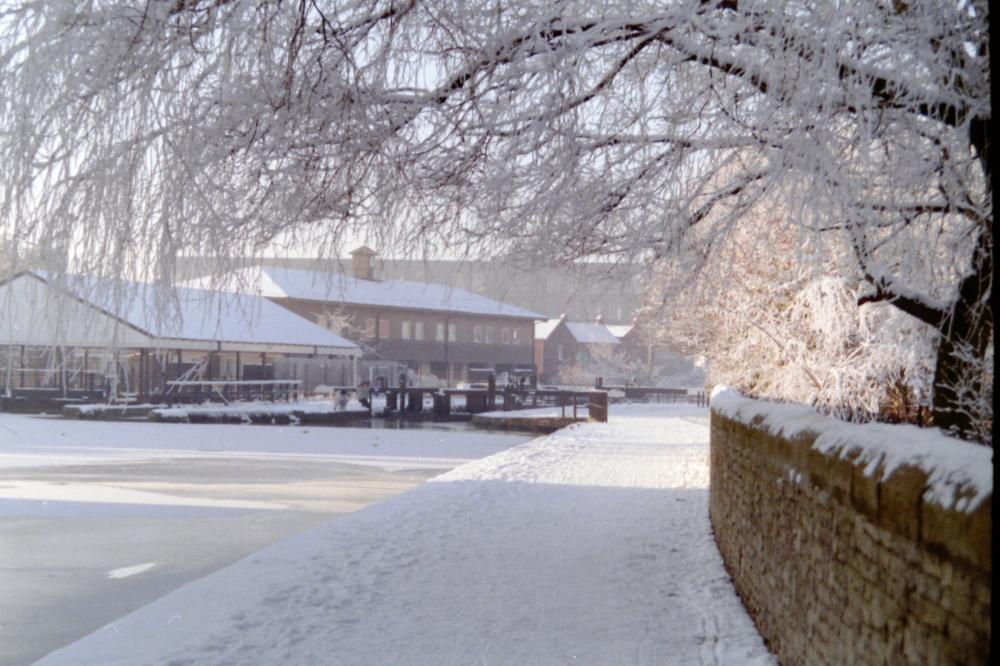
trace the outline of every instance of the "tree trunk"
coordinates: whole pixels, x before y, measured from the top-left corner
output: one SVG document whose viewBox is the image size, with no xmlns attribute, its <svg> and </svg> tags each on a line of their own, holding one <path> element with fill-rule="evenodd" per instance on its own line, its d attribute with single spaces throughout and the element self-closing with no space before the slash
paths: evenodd
<svg viewBox="0 0 1000 666">
<path fill-rule="evenodd" d="M 973 271 L 962 280 L 957 301 L 941 328 L 934 378 L 933 420 L 935 425 L 967 439 L 977 439 L 975 415 L 969 408 L 968 397 L 980 394 L 984 377 L 983 365 L 993 333 L 993 316 L 989 296 L 992 285 L 992 237 L 989 229 L 982 229 L 973 258 Z"/>
</svg>

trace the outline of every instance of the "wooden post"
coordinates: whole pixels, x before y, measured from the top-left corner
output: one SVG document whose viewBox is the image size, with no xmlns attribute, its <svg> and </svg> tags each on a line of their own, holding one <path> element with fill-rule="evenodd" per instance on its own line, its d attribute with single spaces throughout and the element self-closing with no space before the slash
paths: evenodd
<svg viewBox="0 0 1000 666">
<path fill-rule="evenodd" d="M 397 396 L 398 404 L 398 412 L 403 413 L 407 408 L 407 395 L 406 391 L 407 383 L 405 370 L 399 374 L 399 391 Z"/>
<path fill-rule="evenodd" d="M 65 355 L 61 347 L 57 347 L 55 351 L 57 360 L 58 374 L 58 382 L 60 391 L 63 397 L 65 398 L 67 394 L 67 386 L 65 368 Z"/>
<path fill-rule="evenodd" d="M 588 399 L 588 405 L 589 419 L 594 421 L 603 422 L 608 422 L 608 397 L 606 392 L 600 391 L 590 392 Z"/>
<path fill-rule="evenodd" d="M 146 390 L 149 378 L 148 373 L 149 368 L 145 367 L 148 365 L 148 351 L 145 349 L 139 349 L 139 400 L 145 402 L 146 398 Z"/>
</svg>

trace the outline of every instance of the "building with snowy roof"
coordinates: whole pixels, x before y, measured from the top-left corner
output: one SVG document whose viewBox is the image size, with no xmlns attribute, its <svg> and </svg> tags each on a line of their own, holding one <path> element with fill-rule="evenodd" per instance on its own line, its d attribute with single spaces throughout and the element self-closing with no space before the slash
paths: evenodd
<svg viewBox="0 0 1000 666">
<path fill-rule="evenodd" d="M 188 288 L 158 288 L 152 284 L 76 275 L 55 276 L 39 271 L 25 271 L 0 284 L 0 371 L 5 395 L 10 396 L 18 389 L 100 392 L 106 390 L 149 396 L 165 391 L 167 383 L 183 377 L 232 382 L 273 380 L 274 359 L 299 356 L 342 360 L 350 364 L 361 352 L 356 344 L 261 297 Z"/>
<path fill-rule="evenodd" d="M 205 277 L 188 283 L 263 297 L 323 327 L 340 333 L 358 344 L 370 368 L 381 368 L 379 361 L 390 361 L 411 370 L 418 382 L 438 381 L 450 384 L 461 380 L 484 381 L 489 374 L 533 374 L 533 323 L 545 316 L 462 289 L 439 284 L 401 280 L 376 280 L 374 272 L 375 252 L 364 245 L 352 252 L 352 274 L 267 266 L 255 266 L 217 276 Z"/>
<path fill-rule="evenodd" d="M 463 289 L 551 317 L 564 312 L 572 321 L 592 321 L 602 314 L 608 323 L 628 324 L 642 306 L 648 280 L 645 266 L 640 264 L 611 264 L 599 262 L 578 262 L 570 266 L 513 265 L 501 259 L 461 260 L 382 257 L 373 254 L 371 270 L 375 278 L 387 281 L 396 280 L 440 284 Z M 263 257 L 253 263 L 309 270 L 340 271 L 343 266 L 349 273 L 353 257 L 335 259 L 308 257 Z M 177 257 L 177 273 L 189 279 L 220 272 L 222 263 L 216 257 Z"/>
<path fill-rule="evenodd" d="M 535 327 L 535 362 L 540 382 L 551 383 L 560 378 L 568 367 L 585 365 L 596 355 L 606 355 L 622 343 L 600 317 L 596 322 L 571 322 L 563 314 L 561 317 L 538 322 Z"/>
</svg>

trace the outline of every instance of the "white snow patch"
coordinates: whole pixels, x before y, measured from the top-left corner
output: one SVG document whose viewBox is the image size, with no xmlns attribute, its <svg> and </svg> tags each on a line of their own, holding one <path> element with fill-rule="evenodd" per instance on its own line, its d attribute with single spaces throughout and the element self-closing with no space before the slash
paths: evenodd
<svg viewBox="0 0 1000 666">
<path fill-rule="evenodd" d="M 334 401 L 324 400 L 308 400 L 289 402 L 251 401 L 224 404 L 218 403 L 205 403 L 197 405 L 176 405 L 172 407 L 163 407 L 150 410 L 162 416 L 186 417 L 195 414 L 211 417 L 244 417 L 248 419 L 252 414 L 280 414 L 292 416 L 297 412 L 316 414 L 324 414 L 347 411 L 368 413 L 368 410 L 355 400 L 350 400 L 345 409 L 339 407 Z"/>
<path fill-rule="evenodd" d="M 0 481 L 0 499 L 8 499 L 115 504 L 203 507 L 265 510 L 287 508 L 280 504 L 248 500 L 224 500 L 204 498 L 186 497 L 93 484 L 79 483 L 52 483 L 40 481 Z"/>
<path fill-rule="evenodd" d="M 133 576 L 148 570 L 156 566 L 156 562 L 150 562 L 141 564 L 119 568 L 107 572 L 108 579 L 119 579 Z"/>
<path fill-rule="evenodd" d="M 712 391 L 711 409 L 726 417 L 750 425 L 756 425 L 753 420 L 760 419 L 759 425 L 775 435 L 793 438 L 807 432 L 818 435 L 812 447 L 827 454 L 844 458 L 859 452 L 858 462 L 865 465 L 865 473 L 871 477 L 881 470 L 884 479 L 890 477 L 900 466 L 909 465 L 922 469 L 929 474 L 928 488 L 923 495 L 925 500 L 970 513 L 992 494 L 993 476 L 993 449 L 949 436 L 939 429 L 874 423 L 858 424 L 845 422 L 821 415 L 815 409 L 801 404 L 775 403 L 751 399 L 726 386 L 718 386 Z"/>
</svg>

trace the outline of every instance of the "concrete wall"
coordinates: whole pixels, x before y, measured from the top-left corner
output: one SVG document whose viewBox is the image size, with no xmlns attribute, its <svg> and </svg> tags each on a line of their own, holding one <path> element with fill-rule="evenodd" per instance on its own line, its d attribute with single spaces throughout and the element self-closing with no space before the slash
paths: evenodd
<svg viewBox="0 0 1000 666">
<path fill-rule="evenodd" d="M 711 479 L 710 512 L 717 542 L 735 585 L 769 646 L 783 664 L 987 664 L 991 657 L 991 494 L 968 501 L 975 491 L 958 484 L 951 501 L 942 503 L 928 492 L 948 470 L 928 470 L 912 463 L 873 471 L 861 450 L 822 451 L 815 447 L 817 433 L 799 431 L 792 437 L 776 436 L 764 417 L 736 418 L 716 409 L 714 399 L 711 420 Z"/>
</svg>

